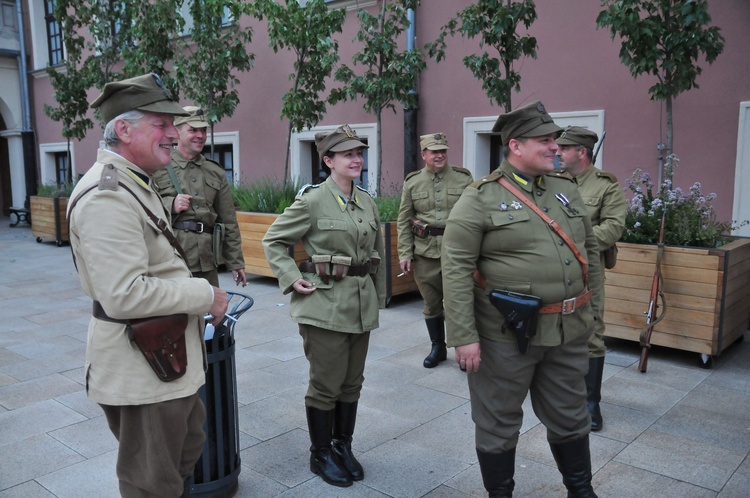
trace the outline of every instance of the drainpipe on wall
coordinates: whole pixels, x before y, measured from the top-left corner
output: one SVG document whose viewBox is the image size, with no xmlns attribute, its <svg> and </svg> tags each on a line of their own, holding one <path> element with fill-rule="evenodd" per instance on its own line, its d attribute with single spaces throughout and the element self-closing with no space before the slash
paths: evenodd
<svg viewBox="0 0 750 498">
<path fill-rule="evenodd" d="M 21 97 L 22 117 L 22 138 L 24 163 L 26 199 L 27 203 L 29 195 L 36 192 L 36 166 L 35 143 L 34 131 L 31 126 L 31 118 L 28 85 L 28 77 L 26 61 L 26 48 L 21 0 L 16 0 L 17 23 L 19 34 L 20 53 L 18 62 L 19 68 L 19 80 Z"/>
<path fill-rule="evenodd" d="M 413 107 L 404 107 L 404 176 L 413 171 L 418 170 L 418 160 L 419 154 L 418 143 L 417 126 L 419 105 L 418 102 L 419 95 L 416 89 L 412 89 L 409 93 L 415 96 L 417 100 L 417 104 Z M 407 36 L 407 50 L 413 50 L 415 47 L 416 29 L 416 17 L 414 9 L 408 9 L 407 14 L 410 24 L 406 34 Z"/>
</svg>

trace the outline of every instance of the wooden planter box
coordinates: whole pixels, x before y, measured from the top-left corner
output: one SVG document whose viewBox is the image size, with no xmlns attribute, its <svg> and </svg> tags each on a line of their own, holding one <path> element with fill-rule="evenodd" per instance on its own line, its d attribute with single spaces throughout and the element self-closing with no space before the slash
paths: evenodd
<svg viewBox="0 0 750 498">
<path fill-rule="evenodd" d="M 43 239 L 51 239 L 55 241 L 58 246 L 69 240 L 66 213 L 69 198 L 65 197 L 50 197 L 30 196 L 31 223 L 32 233 L 36 238 L 37 242 L 41 243 Z"/>
<path fill-rule="evenodd" d="M 652 344 L 708 355 L 720 355 L 723 350 L 742 336 L 750 326 L 750 238 L 740 238 L 729 244 L 713 249 L 666 246 L 662 260 L 663 287 L 667 304 L 667 311 L 663 320 L 657 324 L 651 337 Z M 642 330 L 646 327 L 646 316 L 657 251 L 656 245 L 618 243 L 619 252 L 616 267 L 606 272 L 605 289 L 606 296 L 604 320 L 606 327 L 606 336 L 638 341 Z"/>
<path fill-rule="evenodd" d="M 243 254 L 245 261 L 245 271 L 250 274 L 271 277 L 275 277 L 265 257 L 262 245 L 262 239 L 268 228 L 278 216 L 277 214 L 254 213 L 237 211 L 237 219 L 242 239 Z M 386 222 L 381 224 L 385 244 L 386 260 L 390 262 L 386 267 L 387 294 L 386 298 L 388 303 L 393 296 L 418 290 L 412 274 L 397 277 L 401 272 L 398 259 L 396 223 Z M 301 263 L 309 258 L 301 242 L 289 249 L 296 262 Z"/>
</svg>

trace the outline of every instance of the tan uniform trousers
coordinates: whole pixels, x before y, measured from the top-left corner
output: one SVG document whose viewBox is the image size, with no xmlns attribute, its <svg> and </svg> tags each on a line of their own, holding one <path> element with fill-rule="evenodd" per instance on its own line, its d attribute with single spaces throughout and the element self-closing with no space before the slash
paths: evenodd
<svg viewBox="0 0 750 498">
<path fill-rule="evenodd" d="M 334 409 L 337 401 L 352 403 L 359 399 L 364 379 L 364 369 L 369 343 L 370 331 L 358 334 L 333 331 L 300 323 L 299 328 L 303 341 L 304 352 L 309 362 L 309 384 L 305 399 L 305 405 L 326 411 Z"/>
<path fill-rule="evenodd" d="M 423 311 L 425 318 L 430 318 L 442 316 L 443 312 L 443 292 L 441 262 L 440 258 L 427 258 L 415 254 L 413 264 L 414 278 L 425 304 Z"/>
<path fill-rule="evenodd" d="M 584 377 L 588 369 L 587 337 L 582 337 L 567 344 L 553 347 L 531 346 L 526 354 L 520 354 L 515 343 L 506 343 L 480 339 L 481 353 L 481 364 L 478 372 L 468 374 L 473 420 L 476 426 L 476 448 L 485 452 L 494 453 L 505 452 L 516 447 L 523 420 L 522 404 L 530 391 L 534 413 L 547 428 L 547 438 L 550 443 L 557 444 L 575 440 L 589 434 L 591 421 L 586 402 L 586 389 Z"/>
<path fill-rule="evenodd" d="M 120 495 L 125 498 L 177 498 L 182 495 L 185 480 L 193 474 L 195 464 L 201 455 L 206 438 L 204 428 L 206 413 L 203 403 L 197 393 L 191 396 L 152 404 L 117 406 L 101 405 L 111 430 L 119 444 L 117 463 Z"/>
</svg>

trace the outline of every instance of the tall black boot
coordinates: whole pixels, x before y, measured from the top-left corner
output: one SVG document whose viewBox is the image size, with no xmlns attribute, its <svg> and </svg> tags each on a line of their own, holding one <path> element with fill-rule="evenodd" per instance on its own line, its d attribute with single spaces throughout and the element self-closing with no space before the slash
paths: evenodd
<svg viewBox="0 0 750 498">
<path fill-rule="evenodd" d="M 605 357 L 599 357 L 597 358 L 589 358 L 589 369 L 585 379 L 587 391 L 587 402 L 588 410 L 591 416 L 591 431 L 600 431 L 603 426 L 603 420 L 600 409 L 601 393 L 601 388 Z"/>
<path fill-rule="evenodd" d="M 423 364 L 425 368 L 433 368 L 437 366 L 439 362 L 445 361 L 447 358 L 447 350 L 445 340 L 444 318 L 441 314 L 441 316 L 430 318 L 426 318 L 425 321 L 432 344 L 432 348 L 430 353 L 424 360 Z"/>
<path fill-rule="evenodd" d="M 563 477 L 563 481 L 568 491 L 568 498 L 597 498 L 591 483 L 592 479 L 590 456 L 589 439 L 588 435 L 572 442 L 557 444 L 550 444 L 551 450 L 559 470 Z"/>
<path fill-rule="evenodd" d="M 351 446 L 353 432 L 355 426 L 358 402 L 346 403 L 338 401 L 336 405 L 334 412 L 333 432 L 332 441 L 332 449 L 344 467 L 350 475 L 353 481 L 358 481 L 364 479 L 364 472 L 361 465 L 352 453 Z"/>
<path fill-rule="evenodd" d="M 324 481 L 332 485 L 343 487 L 352 486 L 352 480 L 349 474 L 339 462 L 331 447 L 331 439 L 334 410 L 325 411 L 310 406 L 306 406 L 307 419 L 311 442 L 310 470 L 321 477 Z"/>
<path fill-rule="evenodd" d="M 514 482 L 513 478 L 514 474 L 515 458 L 516 449 L 514 449 L 499 453 L 487 453 L 477 449 L 476 451 L 483 481 L 485 488 L 488 492 L 490 498 L 511 498 L 514 487 Z"/>
</svg>

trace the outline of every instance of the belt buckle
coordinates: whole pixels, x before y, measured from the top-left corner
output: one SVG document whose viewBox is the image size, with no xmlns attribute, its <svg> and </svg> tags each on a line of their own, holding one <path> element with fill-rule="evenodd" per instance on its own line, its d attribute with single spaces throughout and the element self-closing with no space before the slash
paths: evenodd
<svg viewBox="0 0 750 498">
<path fill-rule="evenodd" d="M 576 308 L 576 304 L 577 298 L 573 297 L 562 301 L 562 315 L 568 315 L 574 312 Z"/>
<path fill-rule="evenodd" d="M 202 222 L 195 222 L 196 226 L 196 233 L 202 234 L 203 232 L 204 234 L 204 223 Z"/>
</svg>

